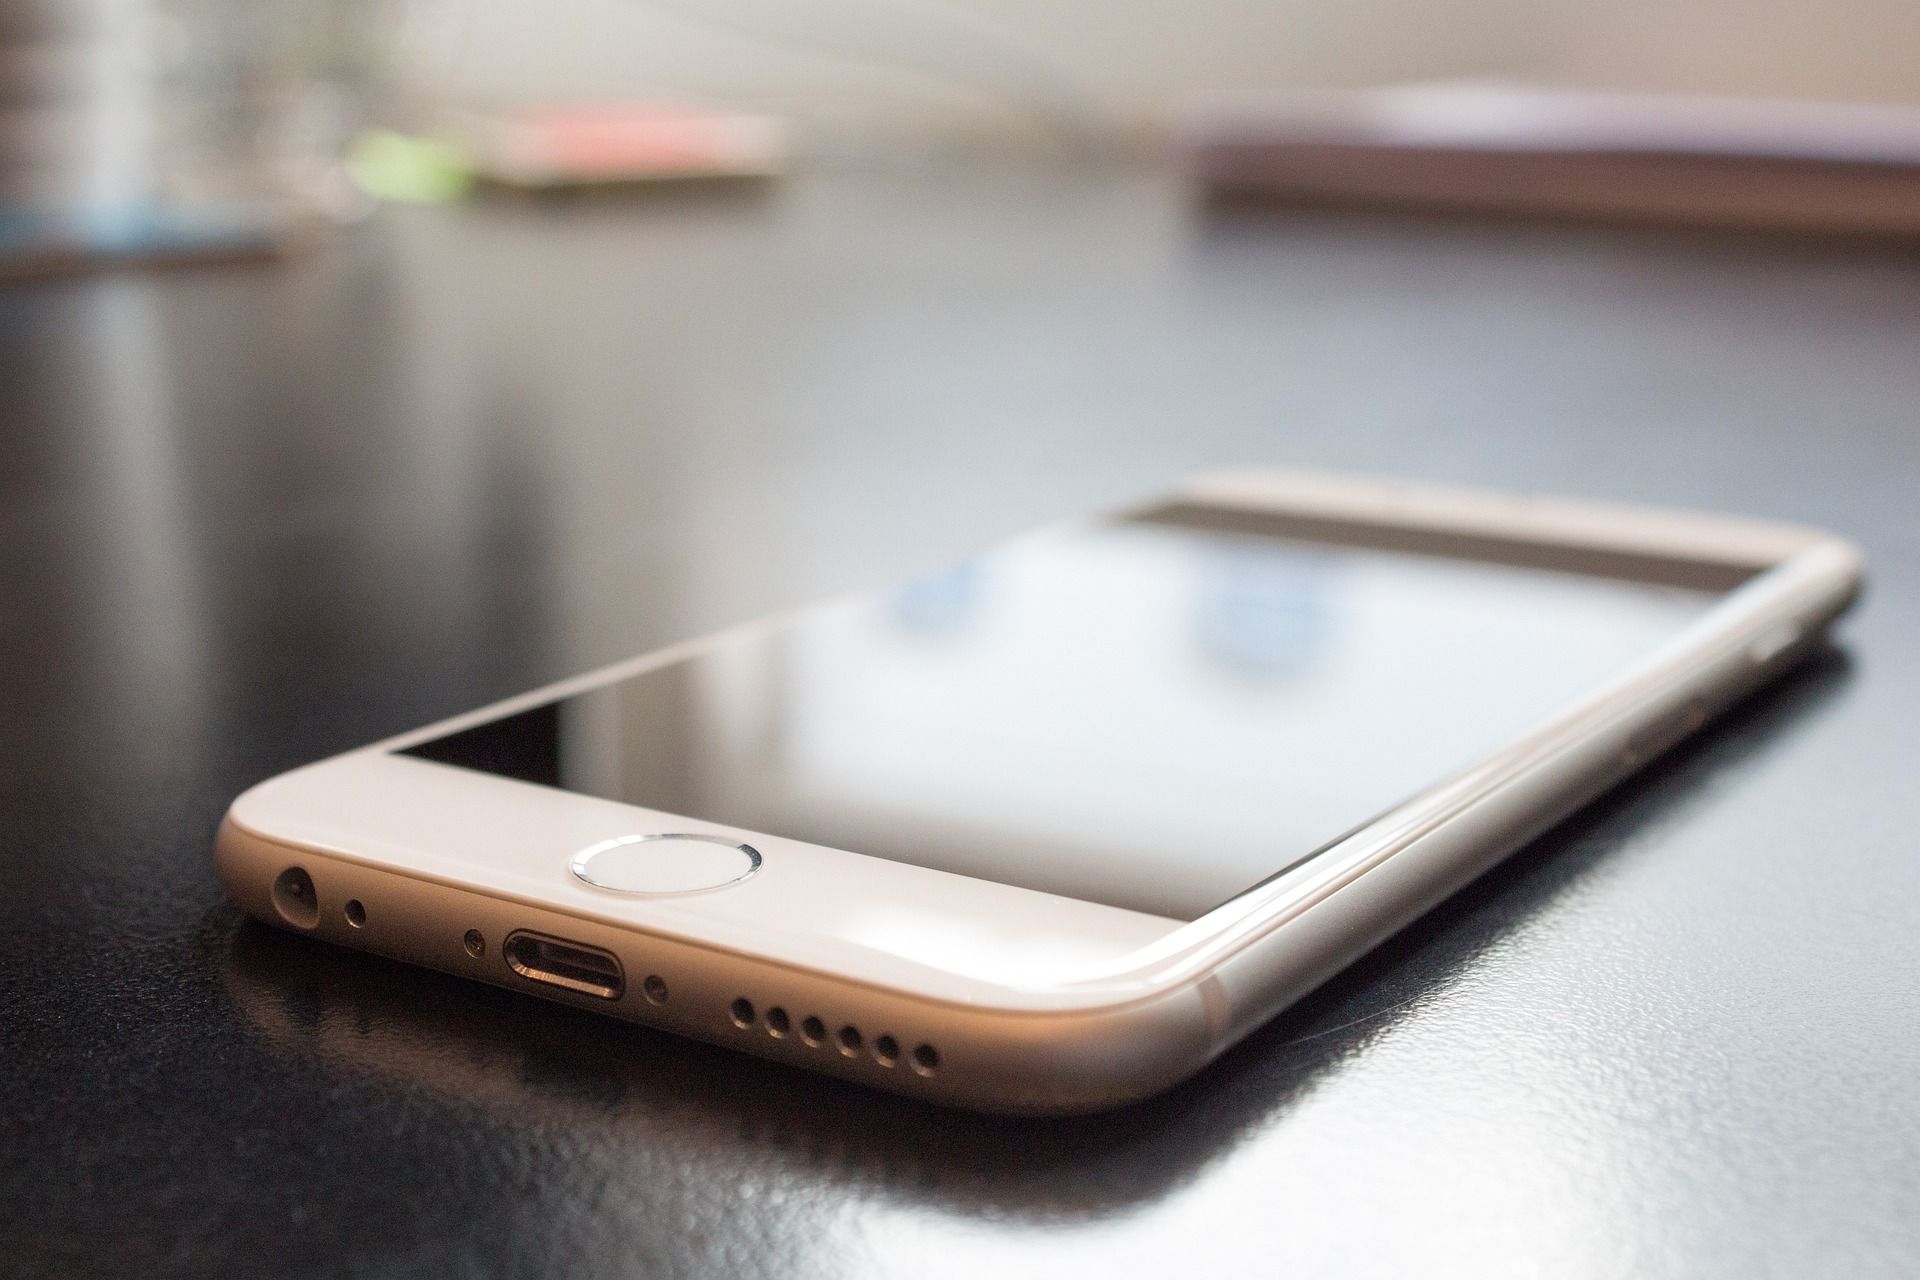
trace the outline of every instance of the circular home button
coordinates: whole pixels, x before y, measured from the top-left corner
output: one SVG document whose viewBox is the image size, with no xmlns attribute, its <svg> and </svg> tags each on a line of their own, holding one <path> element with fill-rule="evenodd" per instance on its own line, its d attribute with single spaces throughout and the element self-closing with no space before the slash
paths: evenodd
<svg viewBox="0 0 1920 1280">
<path fill-rule="evenodd" d="M 624 893 L 662 895 L 693 893 L 723 887 L 743 880 L 759 869 L 762 857 L 753 847 L 718 836 L 695 834 L 627 835 L 594 844 L 575 855 L 570 865 L 574 876 L 595 887 Z"/>
</svg>

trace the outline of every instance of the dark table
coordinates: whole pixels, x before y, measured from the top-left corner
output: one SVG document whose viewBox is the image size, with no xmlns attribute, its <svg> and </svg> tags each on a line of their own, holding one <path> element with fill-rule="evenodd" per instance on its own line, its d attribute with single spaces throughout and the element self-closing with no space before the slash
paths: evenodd
<svg viewBox="0 0 1920 1280">
<path fill-rule="evenodd" d="M 11 286 L 0 297 L 0 1270 L 15 1276 L 521 1274 L 724 1276 L 1231 1274 L 1910 1275 L 1920 1268 L 1920 517 L 1920 257 L 1905 249 L 1198 209 L 1167 176 L 1126 164 L 948 163 L 824 171 L 761 194 L 705 191 L 656 200 L 397 211 L 291 264 Z M 911 576 L 1023 526 L 1145 494 L 1189 470 L 1246 461 L 1334 467 L 1750 512 L 1836 527 L 1866 545 L 1872 585 L 1833 652 L 1479 882 L 1168 1097 L 1108 1116 L 1036 1123 L 955 1114 L 273 932 L 226 905 L 208 859 L 212 827 L 234 793 L 269 774 L 622 655 L 839 589 Z"/>
</svg>

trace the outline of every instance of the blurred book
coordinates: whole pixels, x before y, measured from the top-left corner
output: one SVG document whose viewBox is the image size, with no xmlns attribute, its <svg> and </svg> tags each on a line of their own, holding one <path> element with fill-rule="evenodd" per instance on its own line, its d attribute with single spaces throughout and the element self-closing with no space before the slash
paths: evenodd
<svg viewBox="0 0 1920 1280">
<path fill-rule="evenodd" d="M 1193 176 L 1212 194 L 1287 203 L 1400 208 L 1615 222 L 1907 237 L 1920 236 L 1920 108 L 1586 92 L 1484 82 L 1448 82 L 1365 91 L 1289 94 L 1207 113 L 1188 125 L 1181 146 Z"/>
<path fill-rule="evenodd" d="M 91 209 L 67 216 L 19 210 L 0 210 L 0 281 L 131 267 L 157 267 L 261 260 L 283 256 L 311 245 L 318 236 L 314 221 L 290 217 L 279 208 L 197 206 L 177 207 L 141 203 L 111 208 Z"/>
</svg>

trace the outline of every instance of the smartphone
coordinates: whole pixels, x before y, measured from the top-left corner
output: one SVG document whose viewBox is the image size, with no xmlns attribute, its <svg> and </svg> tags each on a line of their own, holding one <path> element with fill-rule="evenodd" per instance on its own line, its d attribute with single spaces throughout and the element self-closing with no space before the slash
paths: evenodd
<svg viewBox="0 0 1920 1280">
<path fill-rule="evenodd" d="M 216 837 L 217 868 L 236 903 L 268 924 L 939 1103 L 1016 1114 L 1091 1111 L 1141 1099 L 1188 1077 L 1278 1011 L 1543 830 L 1802 657 L 1858 592 L 1862 558 L 1833 534 L 1772 522 L 1316 474 L 1239 472 L 1200 478 L 1145 506 L 1040 530 L 897 590 L 837 600 L 654 653 L 284 774 L 239 796 Z"/>
</svg>

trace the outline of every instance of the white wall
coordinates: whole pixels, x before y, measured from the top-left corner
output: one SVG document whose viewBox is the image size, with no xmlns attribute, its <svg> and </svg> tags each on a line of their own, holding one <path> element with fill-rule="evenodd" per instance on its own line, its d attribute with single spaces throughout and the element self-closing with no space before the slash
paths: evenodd
<svg viewBox="0 0 1920 1280">
<path fill-rule="evenodd" d="M 1599 4 L 1573 4 L 1557 0 L 1543 7 L 1544 18 L 1531 50 L 1543 75 L 1585 84 L 1820 99 L 1920 103 L 1920 0 L 1837 0 L 1827 5 L 1802 0 L 1612 0 Z"/>
<path fill-rule="evenodd" d="M 448 6 L 426 56 L 439 86 L 457 96 L 507 100 L 651 95 L 770 105 L 824 126 L 860 131 L 997 128 L 1066 117 L 1120 124 L 1166 120 L 1188 104 L 1224 95 L 1288 86 L 1348 86 L 1441 76 L 1491 74 L 1591 85 L 1832 99 L 1920 101 L 1920 0 L 1837 0 L 1822 6 L 1798 0 L 1603 0 L 1480 0 L 1444 5 L 1405 0 L 1206 0 L 1153 4 L 1128 0 L 640 0 L 443 0 Z"/>
</svg>

